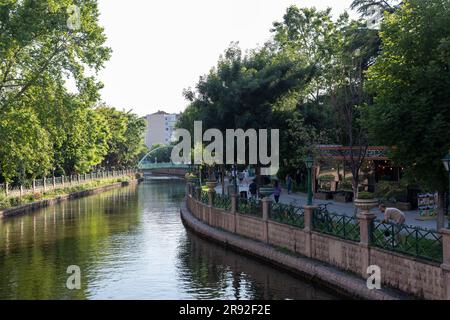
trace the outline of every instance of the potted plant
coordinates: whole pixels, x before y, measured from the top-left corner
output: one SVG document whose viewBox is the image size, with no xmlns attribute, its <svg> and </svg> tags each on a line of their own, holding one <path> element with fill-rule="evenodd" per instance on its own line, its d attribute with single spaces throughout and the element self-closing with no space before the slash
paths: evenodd
<svg viewBox="0 0 450 320">
<path fill-rule="evenodd" d="M 378 206 L 379 202 L 375 197 L 375 193 L 365 192 L 360 192 L 357 199 L 355 199 L 354 203 L 356 207 L 360 210 L 362 214 L 369 214 L 372 209 Z"/>
<path fill-rule="evenodd" d="M 274 194 L 275 191 L 273 187 L 269 186 L 264 186 L 259 189 L 260 196 L 261 194 L 264 197 L 269 197 Z"/>
<path fill-rule="evenodd" d="M 218 184 L 214 176 L 212 174 L 207 181 L 206 183 L 206 187 L 207 186 L 209 190 L 215 190 L 215 188 L 216 188 Z"/>
<path fill-rule="evenodd" d="M 198 178 L 195 174 L 191 173 L 187 173 L 185 176 L 186 180 L 191 183 L 195 183 L 198 182 Z"/>
</svg>

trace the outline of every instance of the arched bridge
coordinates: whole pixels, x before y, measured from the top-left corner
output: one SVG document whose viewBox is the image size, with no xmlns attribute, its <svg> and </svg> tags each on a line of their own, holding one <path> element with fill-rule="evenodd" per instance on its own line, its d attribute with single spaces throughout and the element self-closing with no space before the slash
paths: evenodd
<svg viewBox="0 0 450 320">
<path fill-rule="evenodd" d="M 162 174 L 173 175 L 184 175 L 189 169 L 191 165 L 183 164 L 174 164 L 171 160 L 171 154 L 173 147 L 171 146 L 163 146 L 150 151 L 150 152 L 142 158 L 137 167 L 144 172 L 144 175 Z"/>
</svg>

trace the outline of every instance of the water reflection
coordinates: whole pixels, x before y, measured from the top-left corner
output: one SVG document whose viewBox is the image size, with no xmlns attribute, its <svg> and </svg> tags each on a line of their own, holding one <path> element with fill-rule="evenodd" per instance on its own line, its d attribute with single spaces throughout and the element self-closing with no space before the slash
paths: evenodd
<svg viewBox="0 0 450 320">
<path fill-rule="evenodd" d="M 140 185 L 114 190 L 86 198 L 65 202 L 29 215 L 8 219 L 0 222 L 0 299 L 304 299 L 328 299 L 332 296 L 278 270 L 254 260 L 234 253 L 200 238 L 186 231 L 180 220 L 179 213 L 180 204 L 184 197 L 185 186 L 182 181 L 158 180 Z M 82 289 L 73 291 L 66 289 L 67 269 L 71 265 L 79 265 L 82 273 Z"/>
</svg>

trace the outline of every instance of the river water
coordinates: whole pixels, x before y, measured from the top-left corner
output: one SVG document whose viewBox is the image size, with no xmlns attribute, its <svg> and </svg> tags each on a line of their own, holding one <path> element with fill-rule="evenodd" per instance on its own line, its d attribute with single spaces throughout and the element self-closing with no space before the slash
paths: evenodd
<svg viewBox="0 0 450 320">
<path fill-rule="evenodd" d="M 0 221 L 0 299 L 222 299 L 333 299 L 337 297 L 291 275 L 252 258 L 241 255 L 205 240 L 185 229 L 180 218 L 179 208 L 184 196 L 185 186 L 183 181 L 168 179 L 158 179 L 84 198 L 65 202 L 30 214 Z M 75 283 L 67 271 L 69 266 L 80 267 L 81 289 L 69 290 L 66 285 Z"/>
</svg>

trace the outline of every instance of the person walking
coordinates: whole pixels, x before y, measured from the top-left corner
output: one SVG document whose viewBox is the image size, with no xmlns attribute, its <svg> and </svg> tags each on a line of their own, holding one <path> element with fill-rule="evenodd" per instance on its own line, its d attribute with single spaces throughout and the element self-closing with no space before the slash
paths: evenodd
<svg viewBox="0 0 450 320">
<path fill-rule="evenodd" d="M 279 202 L 282 191 L 281 187 L 278 181 L 275 181 L 274 186 L 274 198 L 276 203 L 278 204 Z"/>
<path fill-rule="evenodd" d="M 291 194 L 292 190 L 292 179 L 290 175 L 288 174 L 286 177 L 286 185 L 288 193 L 289 194 Z"/>
<path fill-rule="evenodd" d="M 250 197 L 254 199 L 257 199 L 258 190 L 258 186 L 255 181 L 256 180 L 252 180 L 251 184 L 249 186 Z"/>
<path fill-rule="evenodd" d="M 295 180 L 296 178 L 296 183 L 297 187 L 300 187 L 302 182 L 302 177 L 301 170 L 298 169 L 296 173 Z"/>
</svg>

